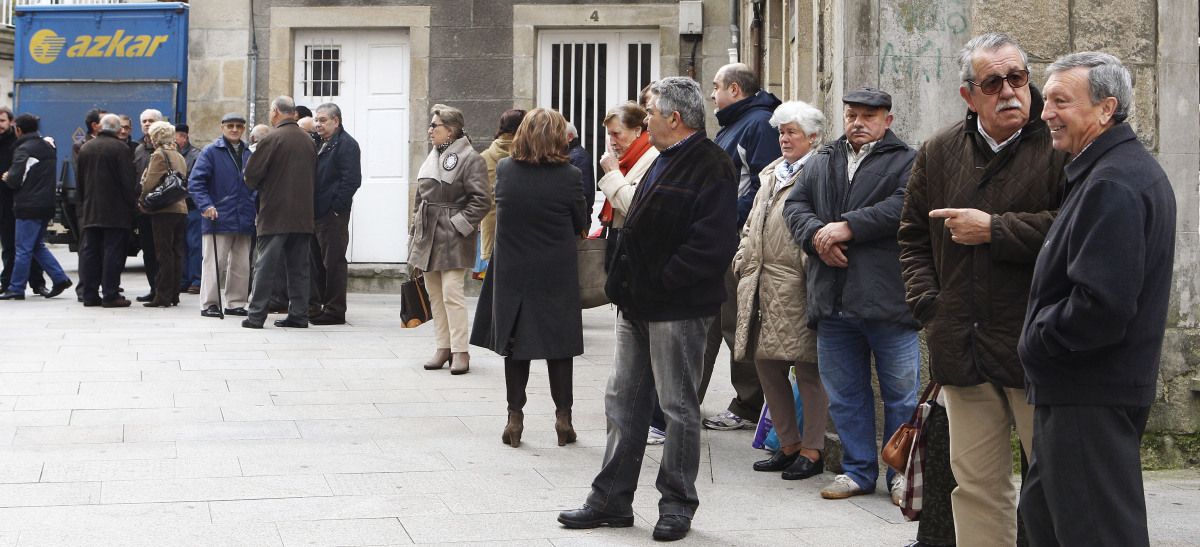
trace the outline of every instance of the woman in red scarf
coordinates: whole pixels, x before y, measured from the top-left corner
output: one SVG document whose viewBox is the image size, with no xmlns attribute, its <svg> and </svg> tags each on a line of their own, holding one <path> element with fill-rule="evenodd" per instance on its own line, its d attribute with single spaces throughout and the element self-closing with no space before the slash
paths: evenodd
<svg viewBox="0 0 1200 547">
<path fill-rule="evenodd" d="M 635 103 L 629 102 L 616 107 L 609 111 L 603 121 L 608 138 L 608 147 L 599 164 L 604 173 L 598 184 L 607 198 L 600 213 L 600 220 L 607 229 L 609 242 L 615 242 L 616 234 L 624 223 L 625 214 L 633 198 L 637 184 L 641 181 L 658 152 L 650 143 L 644 124 L 646 111 Z"/>
</svg>

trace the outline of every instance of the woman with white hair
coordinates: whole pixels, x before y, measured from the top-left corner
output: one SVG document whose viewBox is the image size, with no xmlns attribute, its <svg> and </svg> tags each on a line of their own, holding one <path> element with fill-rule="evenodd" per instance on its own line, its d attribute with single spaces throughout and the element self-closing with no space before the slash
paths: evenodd
<svg viewBox="0 0 1200 547">
<path fill-rule="evenodd" d="M 734 263 L 734 272 L 738 278 L 737 299 L 738 318 L 735 339 L 736 359 L 754 361 L 781 447 L 770 459 L 755 462 L 755 471 L 781 472 L 784 480 L 803 479 L 822 473 L 828 399 L 823 389 L 817 367 L 816 332 L 806 328 L 806 296 L 805 253 L 794 241 L 782 211 L 786 197 L 799 178 L 805 163 L 815 152 L 826 120 L 819 110 L 802 101 L 790 101 L 778 106 L 769 122 L 779 130 L 779 141 L 782 157 L 767 166 L 759 175 L 761 185 L 753 204 Z M 789 372 L 793 367 L 803 406 L 803 436 L 799 430 Z"/>
<path fill-rule="evenodd" d="M 178 304 L 179 283 L 185 251 L 185 235 L 187 211 L 185 195 L 173 203 L 153 211 L 142 210 L 150 215 L 155 253 L 159 265 L 152 293 L 155 297 L 142 305 L 149 307 L 168 307 Z M 164 183 L 168 170 L 176 171 L 184 181 L 187 177 L 186 161 L 178 151 L 175 139 L 175 126 L 163 120 L 151 123 L 147 133 L 149 142 L 154 148 L 141 181 L 141 197 L 145 198 L 149 193 Z"/>
</svg>

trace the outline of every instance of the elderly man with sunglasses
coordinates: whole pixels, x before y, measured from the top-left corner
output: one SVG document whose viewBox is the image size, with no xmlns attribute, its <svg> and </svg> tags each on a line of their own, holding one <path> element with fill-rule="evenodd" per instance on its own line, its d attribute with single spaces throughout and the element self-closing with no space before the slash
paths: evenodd
<svg viewBox="0 0 1200 547">
<path fill-rule="evenodd" d="M 958 545 L 1015 545 L 1017 534 L 1016 490 L 1012 482 L 1011 430 L 1015 426 L 1026 455 L 1030 454 L 1033 425 L 1033 407 L 1026 402 L 1024 375 L 1017 352 L 1035 260 L 1059 206 L 1067 155 L 1051 148 L 1051 132 L 1040 118 L 1044 100 L 1029 80 L 1028 58 L 1017 42 L 1005 34 L 984 34 L 969 41 L 960 53 L 962 84 L 959 91 L 967 106 L 966 118 L 937 133 L 920 148 L 909 183 L 898 234 L 908 305 L 926 331 L 933 380 L 943 385 L 950 436 L 950 466 L 958 483 L 951 496 Z"/>
</svg>

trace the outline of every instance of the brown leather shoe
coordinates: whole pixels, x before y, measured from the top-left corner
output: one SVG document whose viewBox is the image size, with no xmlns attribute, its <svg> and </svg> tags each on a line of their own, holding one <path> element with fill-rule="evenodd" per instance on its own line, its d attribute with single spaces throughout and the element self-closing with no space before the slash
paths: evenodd
<svg viewBox="0 0 1200 547">
<path fill-rule="evenodd" d="M 451 352 L 449 348 L 438 348 L 430 361 L 423 364 L 423 368 L 427 370 L 436 370 L 440 369 L 451 360 Z"/>
<path fill-rule="evenodd" d="M 119 297 L 109 300 L 105 300 L 101 302 L 101 308 L 119 308 L 130 307 L 131 302 L 123 297 Z"/>
<path fill-rule="evenodd" d="M 523 411 L 519 410 L 508 410 L 508 421 L 502 433 L 502 442 L 515 448 L 520 446 L 520 440 L 523 430 Z"/>
<path fill-rule="evenodd" d="M 555 428 L 558 439 L 558 446 L 564 446 L 567 444 L 576 442 L 577 436 L 571 421 L 571 409 L 556 410 L 556 417 Z"/>
<path fill-rule="evenodd" d="M 450 371 L 452 375 L 461 375 L 469 372 L 469 352 L 454 352 L 452 356 Z"/>
</svg>

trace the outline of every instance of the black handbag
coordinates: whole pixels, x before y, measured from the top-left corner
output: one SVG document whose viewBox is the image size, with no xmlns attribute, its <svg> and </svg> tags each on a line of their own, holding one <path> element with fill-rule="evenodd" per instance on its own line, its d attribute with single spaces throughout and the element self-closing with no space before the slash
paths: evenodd
<svg viewBox="0 0 1200 547">
<path fill-rule="evenodd" d="M 401 319 L 403 328 L 413 328 L 431 320 L 430 303 L 423 276 L 410 279 L 401 285 Z"/>
<path fill-rule="evenodd" d="M 188 191 L 184 180 L 181 174 L 168 166 L 161 183 L 142 198 L 142 207 L 148 211 L 157 211 L 188 197 Z"/>
</svg>

